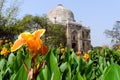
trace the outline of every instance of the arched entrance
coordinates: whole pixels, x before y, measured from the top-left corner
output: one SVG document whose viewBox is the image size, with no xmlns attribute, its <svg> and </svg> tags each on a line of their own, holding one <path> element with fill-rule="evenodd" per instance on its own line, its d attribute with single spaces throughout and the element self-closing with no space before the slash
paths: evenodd
<svg viewBox="0 0 120 80">
<path fill-rule="evenodd" d="M 74 43 L 73 41 L 72 45 L 72 49 L 73 47 L 74 51 L 77 51 L 77 43 Z"/>
<path fill-rule="evenodd" d="M 74 50 L 75 51 L 79 50 L 77 49 L 78 45 L 77 42 L 78 36 L 76 35 L 78 35 L 76 30 L 74 30 L 71 35 L 72 36 L 72 40 L 71 41 L 72 47 Z"/>
</svg>

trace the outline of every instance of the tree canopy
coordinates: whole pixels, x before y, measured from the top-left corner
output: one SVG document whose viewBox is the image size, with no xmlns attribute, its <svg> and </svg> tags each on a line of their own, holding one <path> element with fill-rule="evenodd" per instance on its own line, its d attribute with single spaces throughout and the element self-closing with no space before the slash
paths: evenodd
<svg viewBox="0 0 120 80">
<path fill-rule="evenodd" d="M 18 0 L 14 0 L 9 3 L 8 4 L 9 0 L 0 0 L 0 39 L 9 39 L 13 40 L 15 36 L 26 29 L 26 28 L 20 25 L 19 26 L 20 19 L 19 21 L 16 17 L 19 9 L 19 2 L 16 1 Z"/>
<path fill-rule="evenodd" d="M 45 16 L 40 16 L 26 15 L 21 19 L 17 19 L 16 16 L 18 12 L 19 8 L 19 4 L 18 4 L 17 0 L 13 0 L 13 3 L 8 5 L 7 1 L 9 0 L 0 0 L 0 39 L 5 39 L 14 40 L 18 34 L 19 35 L 21 32 L 25 31 L 29 31 L 32 32 L 37 29 L 44 28 L 46 29 L 46 32 L 44 37 L 43 38 L 46 44 L 50 45 L 54 45 L 57 46 L 61 43 L 65 45 L 66 41 L 65 28 L 63 25 L 57 24 L 53 24 L 49 21 L 48 20 Z M 7 3 L 7 8 L 6 6 Z"/>
<path fill-rule="evenodd" d="M 35 31 L 34 30 L 43 28 L 46 29 L 46 32 L 43 38 L 46 44 L 51 45 L 53 45 L 58 46 L 61 42 L 64 46 L 66 43 L 66 42 L 65 27 L 63 25 L 59 24 L 53 24 L 47 20 L 48 19 L 44 16 L 37 16 L 28 15 L 24 16 L 24 18 L 20 21 L 20 25 L 21 25 L 25 27 L 30 27 L 27 29 L 31 32 Z"/>
</svg>

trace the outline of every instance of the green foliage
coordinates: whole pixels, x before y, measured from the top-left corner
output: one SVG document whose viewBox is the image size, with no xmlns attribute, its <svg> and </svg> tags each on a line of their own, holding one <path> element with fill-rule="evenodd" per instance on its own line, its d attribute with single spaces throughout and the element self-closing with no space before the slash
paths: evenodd
<svg viewBox="0 0 120 80">
<path fill-rule="evenodd" d="M 117 64 L 111 64 L 106 70 L 104 74 L 103 75 L 103 80 L 120 80 L 120 66 Z"/>
<path fill-rule="evenodd" d="M 8 1 L 10 0 L 1 0 L 0 3 L 0 39 L 7 39 L 14 40 L 15 36 L 27 29 L 26 27 L 22 26 L 21 26 L 19 22 L 20 22 L 16 17 L 17 14 L 19 9 L 19 2 L 16 0 L 14 2 L 14 0 L 10 2 Z M 7 3 L 7 7 L 6 5 Z"/>
<path fill-rule="evenodd" d="M 66 31 L 64 26 L 59 24 L 48 24 L 48 27 L 45 29 L 47 30 L 45 34 L 45 43 L 49 45 L 53 45 L 57 47 L 58 47 L 60 43 L 64 45 L 65 47 L 66 43 L 66 34 L 65 36 L 66 32 L 65 34 Z"/>
<path fill-rule="evenodd" d="M 14 76 L 15 77 L 11 80 L 27 80 L 27 77 L 28 75 L 26 71 L 24 66 L 22 64 L 20 68 L 19 68 Z M 31 67 L 30 66 L 30 59 L 28 58 L 26 58 L 25 61 L 27 64 L 27 66 Z"/>
<path fill-rule="evenodd" d="M 57 24 L 51 24 L 51 23 L 47 21 L 47 18 L 42 16 L 37 16 L 27 15 L 25 16 L 24 16 L 22 20 L 18 21 L 16 31 L 18 29 L 17 33 L 18 32 L 22 32 L 20 31 L 27 30 L 33 32 L 34 30 L 43 28 L 46 29 L 45 36 L 43 38 L 46 44 L 49 45 L 59 46 L 60 42 L 61 43 L 65 46 L 66 42 L 65 27 L 63 25 Z"/>
<path fill-rule="evenodd" d="M 73 50 L 68 48 L 64 48 L 65 49 L 65 53 L 64 53 L 60 50 L 63 48 L 57 48 L 51 47 L 49 50 L 49 51 L 42 59 L 44 59 L 46 62 L 44 66 L 45 67 L 40 67 L 37 74 L 36 80 L 111 80 L 109 79 L 115 80 L 119 80 L 120 76 L 120 68 L 119 63 L 120 57 L 118 52 L 112 49 L 100 47 L 93 48 L 93 50 L 89 53 L 90 57 L 91 58 L 87 61 L 86 62 L 83 56 L 84 55 L 76 55 Z M 31 59 L 28 54 L 30 52 L 26 51 L 25 46 L 22 47 L 22 48 L 17 51 L 13 53 L 11 53 L 7 56 L 5 57 L 1 55 L 0 58 L 0 79 L 3 80 L 8 80 L 6 79 L 15 80 L 26 80 L 28 76 L 28 74 L 26 71 L 24 66 L 23 65 L 22 60 L 24 60 L 26 64 L 30 69 L 31 67 Z M 38 55 L 37 59 L 41 59 L 41 55 Z M 40 62 L 42 62 L 38 60 L 38 64 Z M 40 64 L 40 66 L 43 66 L 43 64 Z"/>
<path fill-rule="evenodd" d="M 53 52 L 54 50 L 54 48 L 51 48 L 51 49 L 46 56 L 47 67 L 48 67 L 49 72 L 47 72 L 51 74 L 49 74 L 50 78 L 48 79 L 53 80 L 61 80 L 60 70 L 59 69 L 56 57 L 55 57 Z"/>
</svg>

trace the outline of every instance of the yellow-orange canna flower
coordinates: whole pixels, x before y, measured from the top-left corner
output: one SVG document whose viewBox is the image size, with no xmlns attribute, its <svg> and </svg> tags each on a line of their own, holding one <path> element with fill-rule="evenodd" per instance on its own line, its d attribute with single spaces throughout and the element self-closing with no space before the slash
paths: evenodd
<svg viewBox="0 0 120 80">
<path fill-rule="evenodd" d="M 78 51 L 74 53 L 76 53 L 76 55 L 80 55 L 81 53 L 82 52 Z"/>
<path fill-rule="evenodd" d="M 16 40 L 11 48 L 11 52 L 13 52 L 20 48 L 22 45 L 26 44 L 27 45 L 29 50 L 35 55 L 39 53 L 44 54 L 46 54 L 48 50 L 48 47 L 44 45 L 41 39 L 39 38 L 44 34 L 45 30 L 46 29 L 39 29 L 37 30 L 31 34 L 32 33 L 26 32 L 22 33 L 19 35 L 17 40 Z"/>
<path fill-rule="evenodd" d="M 89 58 L 89 54 L 85 53 L 83 57 L 85 61 L 88 61 L 90 57 Z"/>
<path fill-rule="evenodd" d="M 63 54 L 65 53 L 65 49 L 63 47 L 61 50 L 62 55 Z"/>
<path fill-rule="evenodd" d="M 9 52 L 7 48 L 5 47 L 3 47 L 1 51 L 1 55 L 7 56 Z"/>
</svg>

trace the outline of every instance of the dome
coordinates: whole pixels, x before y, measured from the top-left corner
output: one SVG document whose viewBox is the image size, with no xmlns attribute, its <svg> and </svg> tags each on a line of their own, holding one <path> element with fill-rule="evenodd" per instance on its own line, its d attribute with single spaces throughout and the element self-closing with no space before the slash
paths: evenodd
<svg viewBox="0 0 120 80">
<path fill-rule="evenodd" d="M 51 22 L 56 23 L 65 24 L 67 20 L 68 21 L 76 21 L 74 20 L 74 16 L 73 12 L 66 8 L 61 4 L 58 4 L 58 6 L 50 11 L 47 15 L 47 17 Z"/>
</svg>

